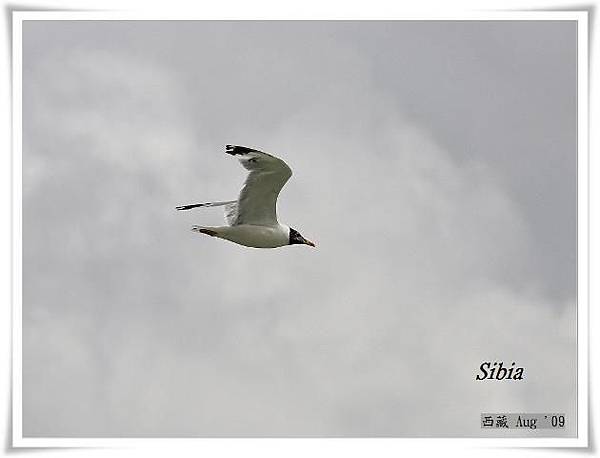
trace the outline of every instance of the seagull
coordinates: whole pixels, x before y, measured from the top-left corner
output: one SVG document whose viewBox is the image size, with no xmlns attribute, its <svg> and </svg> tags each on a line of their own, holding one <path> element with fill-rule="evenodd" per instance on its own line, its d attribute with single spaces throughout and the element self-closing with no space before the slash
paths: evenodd
<svg viewBox="0 0 600 458">
<path fill-rule="evenodd" d="M 193 226 L 191 230 L 202 234 L 227 240 L 244 246 L 258 248 L 274 248 L 288 245 L 301 244 L 315 247 L 314 243 L 306 239 L 296 230 L 286 225 L 280 224 L 277 219 L 276 204 L 280 191 L 292 175 L 292 170 L 284 161 L 268 153 L 244 146 L 226 145 L 226 153 L 237 158 L 243 167 L 249 171 L 237 200 L 191 204 L 176 207 L 176 210 L 187 210 L 199 207 L 211 207 L 224 206 L 226 220 L 229 225 L 216 227 L 202 226 Z"/>
</svg>

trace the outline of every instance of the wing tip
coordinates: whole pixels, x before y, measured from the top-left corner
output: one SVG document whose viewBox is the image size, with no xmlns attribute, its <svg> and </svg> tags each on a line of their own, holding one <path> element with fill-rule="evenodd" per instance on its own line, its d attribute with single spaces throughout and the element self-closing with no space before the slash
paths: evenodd
<svg viewBox="0 0 600 458">
<path fill-rule="evenodd" d="M 187 210 L 199 207 L 203 207 L 210 206 L 210 204 L 204 203 L 200 203 L 198 204 L 193 204 L 178 206 L 174 208 L 177 210 Z"/>
<path fill-rule="evenodd" d="M 261 151 L 248 147 L 244 146 L 227 144 L 226 147 L 226 151 L 225 149 L 226 154 L 234 155 L 240 155 L 247 154 L 251 152 L 257 152 L 261 153 Z"/>
</svg>

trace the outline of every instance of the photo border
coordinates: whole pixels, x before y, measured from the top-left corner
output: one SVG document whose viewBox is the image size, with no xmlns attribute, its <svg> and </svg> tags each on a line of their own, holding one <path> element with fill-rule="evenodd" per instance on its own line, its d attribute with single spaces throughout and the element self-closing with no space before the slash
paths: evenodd
<svg viewBox="0 0 600 458">
<path fill-rule="evenodd" d="M 377 443 L 425 444 L 432 442 L 442 447 L 588 447 L 589 303 L 589 139 L 588 74 L 588 11 L 496 11 L 491 12 L 470 12 L 451 14 L 403 15 L 381 16 L 349 15 L 333 17 L 311 14 L 294 16 L 293 20 L 347 20 L 456 21 L 513 21 L 517 20 L 532 21 L 576 21 L 577 25 L 577 308 L 577 436 L 572 438 L 531 437 L 527 438 L 352 438 L 352 448 L 361 443 L 370 447 Z M 13 152 L 12 237 L 13 246 L 12 259 L 12 423 L 12 447 L 92 447 L 171 446 L 177 443 L 182 445 L 221 444 L 232 439 L 248 446 L 259 440 L 267 440 L 297 446 L 306 439 L 296 438 L 233 438 L 229 439 L 215 438 L 45 438 L 23 437 L 22 432 L 22 133 L 22 23 L 26 20 L 191 20 L 286 20 L 291 18 L 273 17 L 256 17 L 252 14 L 224 15 L 208 10 L 206 14 L 184 17 L 179 13 L 56 11 L 15 11 L 12 14 L 12 145 Z M 308 438 L 312 444 L 324 441 L 346 441 L 338 438 Z"/>
</svg>

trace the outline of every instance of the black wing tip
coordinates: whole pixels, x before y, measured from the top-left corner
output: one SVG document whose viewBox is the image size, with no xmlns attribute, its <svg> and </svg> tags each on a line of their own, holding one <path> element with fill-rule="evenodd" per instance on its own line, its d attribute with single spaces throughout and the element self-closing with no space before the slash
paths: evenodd
<svg viewBox="0 0 600 458">
<path fill-rule="evenodd" d="M 193 208 L 209 206 L 209 204 L 203 203 L 199 204 L 194 204 L 179 206 L 175 207 L 176 210 L 188 210 Z"/>
<path fill-rule="evenodd" d="M 251 152 L 261 152 L 261 151 L 251 148 L 243 146 L 237 145 L 232 145 L 228 144 L 227 146 L 226 144 L 226 153 L 232 155 L 240 155 L 247 154 Z"/>
</svg>

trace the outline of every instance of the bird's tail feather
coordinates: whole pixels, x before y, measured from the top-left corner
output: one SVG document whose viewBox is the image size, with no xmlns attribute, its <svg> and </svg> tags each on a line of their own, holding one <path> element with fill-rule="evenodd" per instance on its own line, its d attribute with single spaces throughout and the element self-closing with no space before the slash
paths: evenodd
<svg viewBox="0 0 600 458">
<path fill-rule="evenodd" d="M 199 203 L 180 206 L 176 206 L 176 210 L 188 210 L 193 208 L 202 207 L 211 207 L 222 206 L 234 203 L 237 201 L 224 201 L 222 202 L 217 202 Z"/>
</svg>

